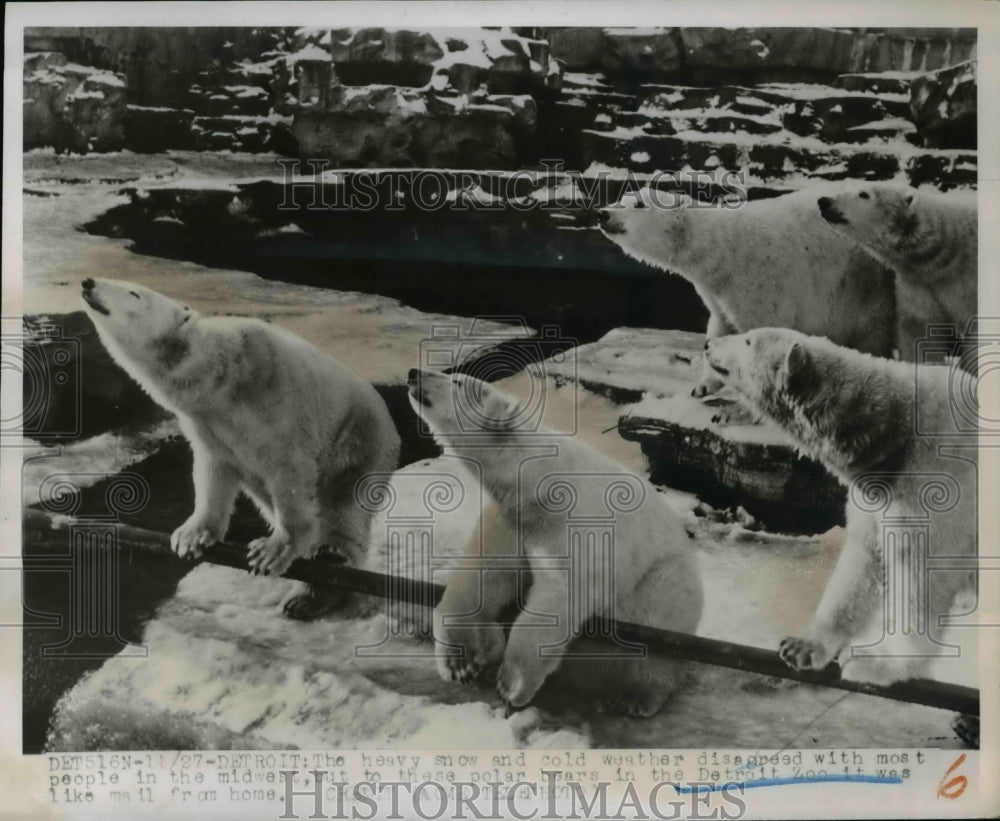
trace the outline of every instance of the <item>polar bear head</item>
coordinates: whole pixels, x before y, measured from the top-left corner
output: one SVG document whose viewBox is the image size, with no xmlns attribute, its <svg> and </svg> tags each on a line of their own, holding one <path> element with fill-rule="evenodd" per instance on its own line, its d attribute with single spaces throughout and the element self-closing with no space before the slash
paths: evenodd
<svg viewBox="0 0 1000 821">
<path fill-rule="evenodd" d="M 820 386 L 817 357 L 810 337 L 795 331 L 777 328 L 759 328 L 745 333 L 713 338 L 706 343 L 706 361 L 717 376 L 761 412 L 779 422 L 785 422 L 794 415 L 796 408 L 808 405 Z"/>
<path fill-rule="evenodd" d="M 94 323 L 103 344 L 118 363 L 142 383 L 142 376 L 170 371 L 189 354 L 191 329 L 198 315 L 185 305 L 148 288 L 124 281 L 88 278 L 82 282 L 82 297 L 88 315 Z"/>
<path fill-rule="evenodd" d="M 633 258 L 662 270 L 674 257 L 675 252 L 687 247 L 690 229 L 688 219 L 688 201 L 684 196 L 674 192 L 649 187 L 625 194 L 619 202 L 600 211 L 599 220 L 602 233 Z"/>
<path fill-rule="evenodd" d="M 820 197 L 817 202 L 821 216 L 838 232 L 860 243 L 876 253 L 883 247 L 894 247 L 913 230 L 917 220 L 918 193 L 915 189 L 903 186 L 881 185 L 867 185 L 849 188 L 836 195 Z"/>
<path fill-rule="evenodd" d="M 900 448 L 912 430 L 913 368 L 839 346 L 825 339 L 782 328 L 760 328 L 741 334 L 720 337 L 707 341 L 705 356 L 710 367 L 724 383 L 735 389 L 747 402 L 794 437 L 799 447 L 845 477 L 851 475 L 863 465 L 878 465 Z M 910 374 L 909 383 L 901 372 Z"/>
<path fill-rule="evenodd" d="M 523 407 L 517 399 L 486 382 L 463 374 L 447 374 L 432 370 L 410 369 L 408 376 L 408 394 L 411 405 L 442 444 L 448 444 L 460 437 L 481 434 L 509 433 L 518 429 L 524 424 L 526 418 Z"/>
</svg>

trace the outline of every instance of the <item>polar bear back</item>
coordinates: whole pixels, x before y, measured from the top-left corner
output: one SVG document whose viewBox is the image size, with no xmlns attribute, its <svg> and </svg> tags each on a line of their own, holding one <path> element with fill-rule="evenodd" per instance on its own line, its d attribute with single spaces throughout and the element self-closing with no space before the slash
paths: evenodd
<svg viewBox="0 0 1000 821">
<path fill-rule="evenodd" d="M 198 319 L 196 349 L 169 386 L 169 393 L 185 432 L 243 463 L 251 460 L 265 477 L 269 465 L 297 458 L 304 464 L 318 465 L 320 473 L 337 473 L 354 465 L 373 465 L 373 469 L 394 470 L 399 439 L 385 405 L 372 386 L 311 344 L 284 330 L 257 320 L 220 317 Z"/>
</svg>

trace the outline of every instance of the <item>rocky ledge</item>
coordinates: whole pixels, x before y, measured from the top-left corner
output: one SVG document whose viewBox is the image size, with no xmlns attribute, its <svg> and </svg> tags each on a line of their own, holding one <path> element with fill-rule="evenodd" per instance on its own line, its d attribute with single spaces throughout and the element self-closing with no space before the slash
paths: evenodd
<svg viewBox="0 0 1000 821">
<path fill-rule="evenodd" d="M 598 341 L 581 347 L 561 362 L 546 361 L 541 368 L 556 383 L 567 380 L 625 403 L 617 431 L 627 440 L 640 443 L 653 482 L 694 493 L 715 507 L 742 507 L 765 528 L 782 532 L 820 533 L 843 521 L 845 497 L 842 487 L 819 463 L 799 455 L 786 434 L 768 423 L 719 424 L 712 419 L 722 411 L 738 413 L 738 406 L 726 394 L 707 402 L 689 396 L 701 375 L 704 335 L 687 332 L 626 328 L 613 330 Z"/>
</svg>

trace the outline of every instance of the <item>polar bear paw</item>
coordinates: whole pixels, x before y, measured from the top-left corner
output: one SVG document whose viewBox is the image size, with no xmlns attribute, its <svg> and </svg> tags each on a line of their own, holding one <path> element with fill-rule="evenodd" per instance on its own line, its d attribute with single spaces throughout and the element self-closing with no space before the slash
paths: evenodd
<svg viewBox="0 0 1000 821">
<path fill-rule="evenodd" d="M 338 608 L 343 602 L 345 598 L 345 591 L 319 586 L 314 586 L 307 583 L 296 581 L 279 605 L 280 611 L 289 618 L 302 621 L 309 621 L 320 617 Z"/>
<path fill-rule="evenodd" d="M 217 527 L 198 519 L 192 517 L 179 527 L 172 533 L 170 542 L 171 548 L 180 558 L 195 560 L 201 556 L 205 548 L 221 541 L 223 535 Z"/>
<path fill-rule="evenodd" d="M 536 655 L 534 659 L 526 657 L 526 654 L 512 654 L 508 652 L 498 672 L 496 686 L 497 692 L 509 708 L 522 708 L 530 702 L 541 687 L 548 672 L 541 663 L 541 659 L 537 657 L 537 648 L 534 648 Z"/>
<path fill-rule="evenodd" d="M 484 668 L 497 661 L 503 652 L 504 640 L 502 628 L 495 625 L 490 627 L 470 628 L 447 628 L 435 627 L 435 640 L 446 647 L 452 645 L 448 654 L 438 656 L 439 675 L 444 679 L 466 684 L 478 678 Z"/>
<path fill-rule="evenodd" d="M 798 638 L 789 637 L 782 640 L 779 646 L 779 655 L 786 664 L 796 670 L 823 670 L 833 661 L 835 653 L 822 643 Z"/>
<path fill-rule="evenodd" d="M 473 658 L 466 647 L 465 652 L 447 656 L 442 659 L 440 671 L 442 678 L 463 684 L 470 683 L 478 678 L 484 666 L 482 660 Z"/>
<path fill-rule="evenodd" d="M 266 537 L 256 539 L 248 544 L 248 561 L 251 572 L 255 575 L 266 575 L 279 576 L 285 573 L 297 556 L 289 538 L 284 534 L 276 532 Z"/>
<path fill-rule="evenodd" d="M 760 424 L 763 420 L 762 416 L 754 411 L 738 403 L 730 403 L 725 408 L 720 410 L 713 414 L 711 418 L 712 423 L 723 427 L 734 426 Z"/>
<path fill-rule="evenodd" d="M 707 376 L 700 381 L 691 391 L 691 396 L 697 398 L 704 398 L 716 394 L 723 388 L 724 384 L 718 377 Z"/>
</svg>

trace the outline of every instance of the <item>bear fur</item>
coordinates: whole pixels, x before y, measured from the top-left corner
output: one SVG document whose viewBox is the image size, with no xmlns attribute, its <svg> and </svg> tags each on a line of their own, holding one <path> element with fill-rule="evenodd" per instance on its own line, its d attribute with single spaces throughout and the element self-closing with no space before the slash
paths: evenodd
<svg viewBox="0 0 1000 821">
<path fill-rule="evenodd" d="M 708 341 L 706 348 L 707 363 L 755 409 L 787 431 L 803 453 L 823 463 L 848 489 L 846 542 L 805 637 L 784 639 L 779 650 L 783 660 L 796 669 L 821 669 L 838 658 L 851 678 L 883 683 L 925 676 L 932 661 L 949 655 L 941 640 L 942 621 L 958 602 L 975 596 L 977 541 L 976 399 L 974 379 L 963 370 L 942 365 L 920 365 L 877 358 L 786 329 L 760 329 Z M 916 543 L 906 543 L 907 535 L 916 541 L 926 535 L 926 552 L 939 566 L 929 573 Z M 888 587 L 903 578 L 919 580 L 909 591 Z"/>
<path fill-rule="evenodd" d="M 586 693 L 603 699 L 615 710 L 631 716 L 652 716 L 682 683 L 687 663 L 666 658 L 636 657 L 634 648 L 621 650 L 581 638 L 588 618 L 613 619 L 690 633 L 698 626 L 703 606 L 702 584 L 687 535 L 680 521 L 651 486 L 606 457 L 569 437 L 532 424 L 520 414 L 517 399 L 486 383 L 467 376 L 413 370 L 408 381 L 411 403 L 449 456 L 460 458 L 492 498 L 464 552 L 465 565 L 450 576 L 444 596 L 432 615 L 435 642 L 453 651 L 437 658 L 442 678 L 465 682 L 476 678 L 484 668 L 499 665 L 496 688 L 508 706 L 521 707 L 531 702 L 548 677 L 561 667 L 562 677 Z M 579 538 L 587 543 L 587 529 L 608 540 L 574 553 L 572 532 L 581 518 Z M 508 635 L 504 635 L 504 615 L 510 608 L 517 612 Z M 525 570 L 531 585 L 524 594 Z"/>
<path fill-rule="evenodd" d="M 917 340 L 928 338 L 928 324 L 951 324 L 960 339 L 978 310 L 978 208 L 975 196 L 964 193 L 946 194 L 890 184 L 869 184 L 846 189 L 836 195 L 820 197 L 817 202 L 822 216 L 836 232 L 857 243 L 875 258 L 890 266 L 896 274 L 898 336 L 901 358 L 914 361 Z"/>
<path fill-rule="evenodd" d="M 163 407 L 175 414 L 194 455 L 195 512 L 171 535 L 171 546 L 179 556 L 197 558 L 205 547 L 224 539 L 237 495 L 242 490 L 257 504 L 272 533 L 249 544 L 249 564 L 254 572 L 281 576 L 296 558 L 309 556 L 321 548 L 357 565 L 368 550 L 370 514 L 355 502 L 355 483 L 368 473 L 395 470 L 400 440 L 384 404 L 372 386 L 299 337 L 254 318 L 202 317 L 186 306 L 155 291 L 128 282 L 88 279 L 83 282 L 83 300 L 100 338 L 112 357 Z M 297 582 L 281 604 L 286 615 L 311 619 L 338 604 L 341 593 Z"/>
<path fill-rule="evenodd" d="M 832 232 L 816 210 L 817 187 L 777 197 L 744 203 L 735 208 L 689 202 L 676 193 L 649 188 L 624 196 L 621 202 L 601 212 L 601 231 L 631 256 L 660 270 L 675 273 L 690 281 L 709 310 L 708 339 L 765 326 L 789 327 L 813 335 L 826 336 L 838 344 L 881 356 L 891 356 L 896 347 L 893 273 L 848 239 Z M 702 381 L 692 393 L 700 397 L 717 391 L 721 383 L 705 365 Z"/>
</svg>

